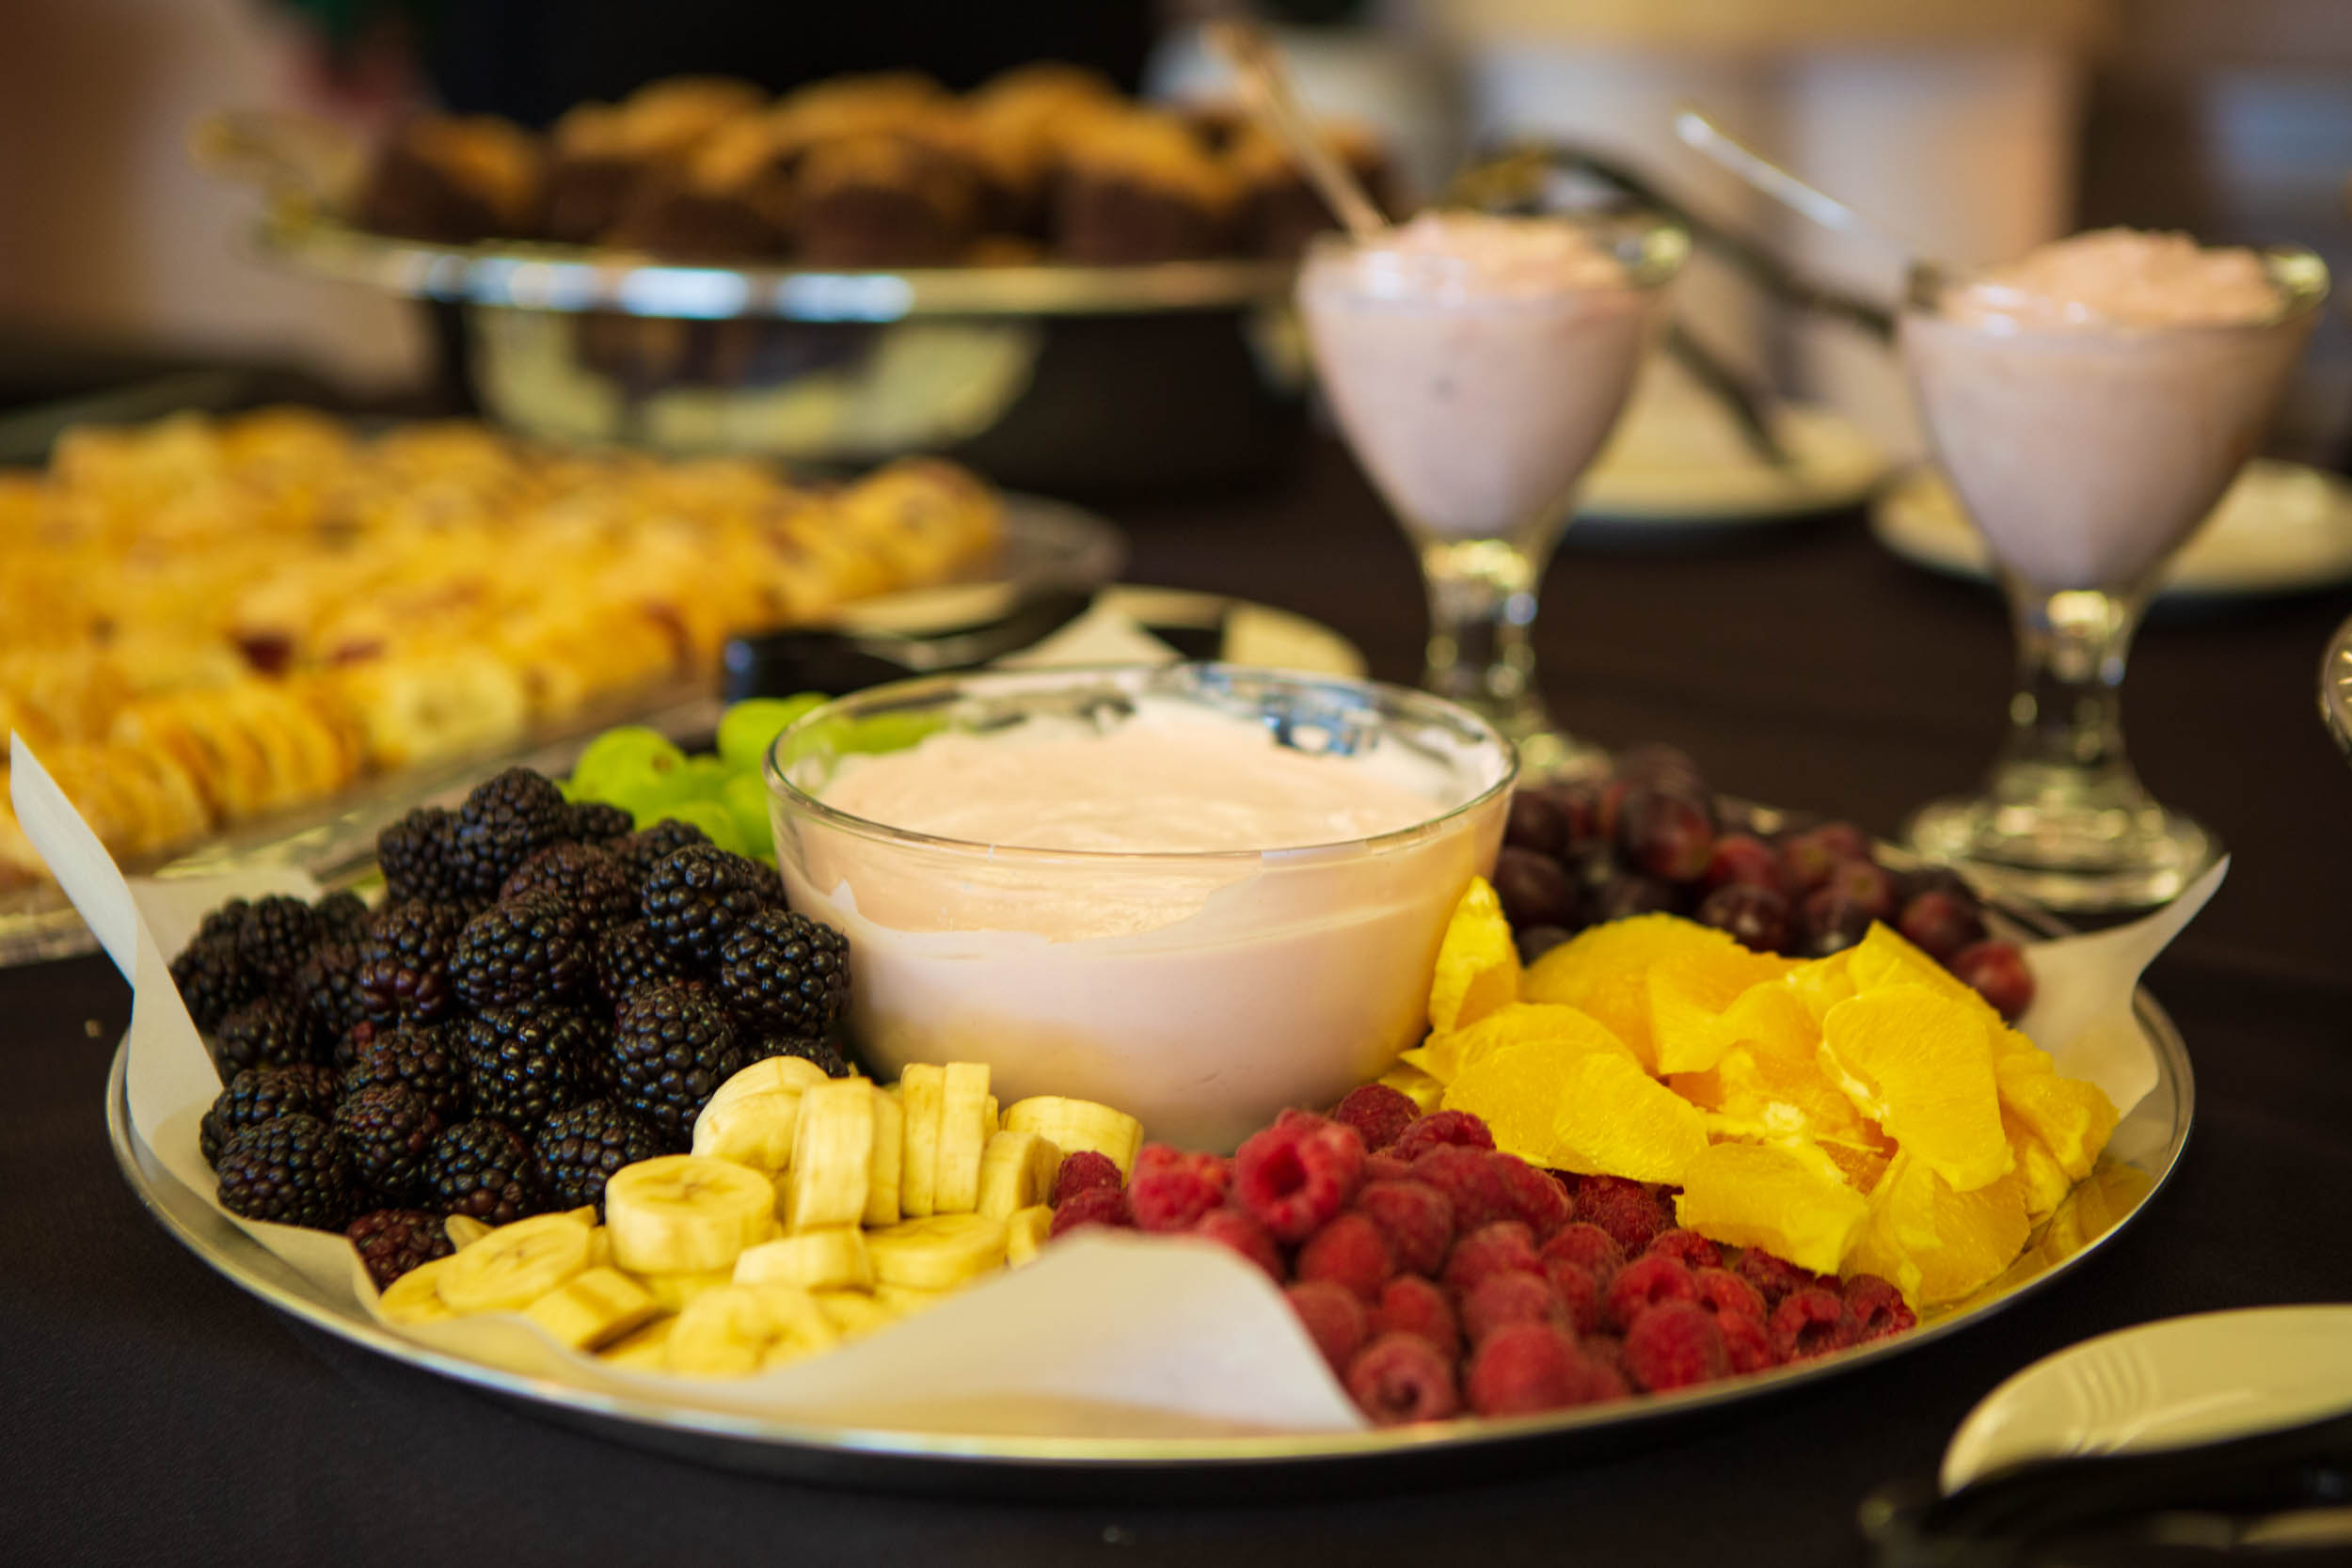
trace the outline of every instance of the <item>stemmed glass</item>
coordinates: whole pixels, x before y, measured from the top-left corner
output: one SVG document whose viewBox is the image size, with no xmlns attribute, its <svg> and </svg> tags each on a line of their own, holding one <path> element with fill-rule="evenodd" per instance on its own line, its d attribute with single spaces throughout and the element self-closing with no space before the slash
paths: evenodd
<svg viewBox="0 0 2352 1568">
<path fill-rule="evenodd" d="M 1663 317 L 1663 292 L 1689 252 L 1686 233 L 1654 217 L 1566 214 L 1470 222 L 1578 226 L 1615 265 L 1499 268 L 1473 256 L 1376 237 L 1323 236 L 1309 251 L 1298 292 L 1316 369 L 1345 436 L 1413 543 L 1424 579 L 1431 621 L 1422 686 L 1478 712 L 1518 744 L 1531 774 L 1590 771 L 1606 755 L 1562 732 L 1545 707 L 1536 685 L 1531 635 L 1544 567 L 1568 516 L 1575 485 L 1611 432 Z"/>
<path fill-rule="evenodd" d="M 1929 858 L 1960 865 L 1989 885 L 2057 909 L 2089 911 L 2140 908 L 2170 898 L 2218 855 L 2217 840 L 2191 818 L 2160 805 L 2140 784 L 2124 752 L 2119 700 L 2131 639 L 2166 564 L 2217 502 L 2257 444 L 2329 287 L 2326 267 L 2310 251 L 2283 248 L 2264 253 L 2280 309 L 2267 320 L 2228 325 L 2045 324 L 1994 308 L 1949 309 L 1962 279 L 1925 266 L 1915 270 L 1900 330 L 1904 357 L 1935 453 L 1997 565 L 2018 636 L 2019 670 L 2009 731 L 1981 794 L 1930 803 L 1907 826 L 1911 844 Z"/>
</svg>

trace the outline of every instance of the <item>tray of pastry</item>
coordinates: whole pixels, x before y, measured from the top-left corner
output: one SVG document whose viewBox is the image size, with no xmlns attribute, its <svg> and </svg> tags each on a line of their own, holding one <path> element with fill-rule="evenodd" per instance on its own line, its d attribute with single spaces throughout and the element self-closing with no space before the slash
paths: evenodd
<svg viewBox="0 0 2352 1568">
<path fill-rule="evenodd" d="M 320 867 L 345 837 L 365 843 L 385 818 L 501 760 L 551 762 L 611 723 L 645 721 L 684 735 L 708 723 L 722 650 L 740 633 L 826 624 L 846 610 L 960 582 L 1089 589 L 1115 577 L 1123 551 L 1111 527 L 1073 507 L 1000 493 L 946 462 L 911 459 L 844 485 L 803 484 L 752 460 L 666 461 L 631 452 L 546 447 L 462 422 L 398 426 L 369 436 L 310 410 L 283 409 L 69 432 L 44 469 L 0 472 L 0 733 L 29 740 L 118 860 L 144 874 L 256 859 Z M 0 802 L 0 965 L 87 950 L 89 939 L 5 805 Z"/>
</svg>

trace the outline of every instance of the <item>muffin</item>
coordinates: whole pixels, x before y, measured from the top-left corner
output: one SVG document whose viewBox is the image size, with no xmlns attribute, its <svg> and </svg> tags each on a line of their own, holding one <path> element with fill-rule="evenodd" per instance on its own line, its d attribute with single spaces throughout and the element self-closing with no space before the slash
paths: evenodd
<svg viewBox="0 0 2352 1568">
<path fill-rule="evenodd" d="M 366 179 L 357 205 L 358 222 L 370 230 L 433 242 L 460 244 L 499 237 L 527 236 L 536 231 L 543 198 L 543 158 L 537 140 L 515 124 L 496 118 L 427 116 L 408 121 L 383 147 Z"/>
<path fill-rule="evenodd" d="M 1160 112 L 1090 115 L 1064 147 L 1053 198 L 1052 238 L 1059 253 L 1074 261 L 1102 264 L 1130 264 L 1218 256 L 1231 250 L 1242 213 L 1242 186 L 1232 166 L 1207 150 L 1180 119 Z"/>
<path fill-rule="evenodd" d="M 760 91 L 746 83 L 717 77 L 679 77 L 649 84 L 618 105 L 587 103 L 564 114 L 552 129 L 546 215 L 547 236 L 566 243 L 592 244 L 615 230 L 641 185 L 674 174 L 688 158 L 728 126 L 752 119 L 765 102 Z"/>
<path fill-rule="evenodd" d="M 866 267 L 946 264 L 959 260 L 980 236 L 983 187 L 977 166 L 935 142 L 907 134 L 875 133 L 818 143 L 801 160 L 796 173 L 794 209 L 799 258 L 818 266 Z"/>
<path fill-rule="evenodd" d="M 1264 131 L 1252 125 L 1237 134 L 1229 157 L 1244 191 L 1241 244 L 1250 253 L 1287 260 L 1298 258 L 1313 234 L 1338 226 L 1336 217 L 1302 172 L 1289 148 Z M 1353 121 L 1329 120 L 1316 126 L 1320 139 L 1385 214 L 1394 218 L 1400 212 L 1396 175 L 1382 142 L 1369 128 Z"/>
</svg>

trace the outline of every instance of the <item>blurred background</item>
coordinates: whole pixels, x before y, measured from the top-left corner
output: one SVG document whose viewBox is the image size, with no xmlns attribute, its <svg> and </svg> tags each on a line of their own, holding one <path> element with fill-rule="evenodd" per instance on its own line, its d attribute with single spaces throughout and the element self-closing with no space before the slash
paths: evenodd
<svg viewBox="0 0 2352 1568">
<path fill-rule="evenodd" d="M 2074 228 L 2109 223 L 2185 228 L 2215 240 L 2296 239 L 2323 252 L 2340 277 L 2352 262 L 2352 31 L 2340 0 L 1292 0 L 1253 8 L 1279 24 L 1312 105 L 1378 124 L 1412 183 L 1433 189 L 1471 145 L 1530 132 L 1603 150 L 1650 173 L 1708 214 L 1774 244 L 1825 278 L 1877 293 L 1892 286 L 1890 263 L 1791 223 L 1670 141 L 1667 107 L 1695 97 L 1759 145 L 1920 243 L 1961 257 L 2001 258 Z M 373 136 L 421 106 L 501 113 L 538 128 L 581 99 L 612 98 L 666 73 L 724 70 L 776 91 L 840 71 L 914 67 L 959 89 L 1027 58 L 1076 59 L 1153 97 L 1204 96 L 1222 89 L 1196 32 L 1210 0 L 1033 0 L 974 8 L 877 0 L 848 8 L 783 8 L 699 0 L 13 0 L 0 70 L 0 398 L 15 407 L 151 367 L 269 364 L 365 399 L 431 396 L 436 348 L 424 316 L 407 302 L 262 265 L 243 242 L 262 198 L 192 166 L 189 128 L 211 111 L 274 107 L 329 119 Z M 1682 288 L 1679 310 L 1718 352 L 1790 394 L 1827 402 L 1897 457 L 1917 446 L 1891 359 L 1847 329 L 1789 316 L 1732 270 L 1703 257 Z M 2273 443 L 2281 453 L 2340 467 L 2352 437 L 2352 330 L 2337 309 L 2314 343 Z"/>
</svg>

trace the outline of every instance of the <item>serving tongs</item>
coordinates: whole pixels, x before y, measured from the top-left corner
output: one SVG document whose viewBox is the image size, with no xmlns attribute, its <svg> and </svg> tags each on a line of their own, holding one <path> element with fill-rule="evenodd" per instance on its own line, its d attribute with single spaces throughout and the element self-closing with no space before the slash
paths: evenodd
<svg viewBox="0 0 2352 1568">
<path fill-rule="evenodd" d="M 2242 1554 L 2274 1561 L 2352 1560 L 2352 1411 L 2312 1422 L 2211 1444 L 2145 1452 L 2032 1461 L 1999 1471 L 1943 1496 L 1928 1481 L 1899 1483 L 1872 1495 L 1862 1506 L 1859 1522 L 1882 1568 L 2022 1568 L 2192 1562 Z"/>
</svg>

